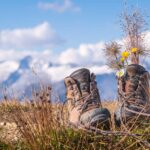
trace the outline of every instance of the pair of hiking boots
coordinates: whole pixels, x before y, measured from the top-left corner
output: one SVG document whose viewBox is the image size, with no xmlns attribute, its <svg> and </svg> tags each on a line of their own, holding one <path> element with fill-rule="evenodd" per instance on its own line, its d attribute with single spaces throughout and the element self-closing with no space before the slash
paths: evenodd
<svg viewBox="0 0 150 150">
<path fill-rule="evenodd" d="M 105 127 L 106 129 L 110 129 L 111 115 L 108 109 L 102 107 L 101 101 L 96 81 L 96 76 L 87 69 L 83 68 L 78 70 L 74 72 L 68 77 L 65 78 L 65 84 L 67 92 L 66 94 L 67 104 L 69 115 L 69 122 L 77 127 L 81 125 L 88 126 L 101 127 Z M 119 106 L 116 111 L 114 115 L 116 125 L 120 127 L 121 123 L 125 123 L 129 120 L 138 115 L 141 116 L 146 116 L 150 117 L 150 109 L 149 105 L 150 101 L 149 96 L 149 74 L 145 69 L 145 68 L 139 65 L 129 65 L 126 70 L 125 74 L 121 77 L 119 78 L 118 83 L 119 89 L 118 87 L 118 92 Z"/>
</svg>

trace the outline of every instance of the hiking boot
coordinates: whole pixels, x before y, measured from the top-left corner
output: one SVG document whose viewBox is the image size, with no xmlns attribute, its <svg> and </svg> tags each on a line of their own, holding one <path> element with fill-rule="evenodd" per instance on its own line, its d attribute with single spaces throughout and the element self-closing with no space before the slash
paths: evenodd
<svg viewBox="0 0 150 150">
<path fill-rule="evenodd" d="M 117 126 L 120 126 L 122 121 L 122 123 L 126 123 L 130 120 L 134 118 L 140 117 L 138 119 L 145 117 L 144 118 L 150 117 L 150 106 L 149 83 L 149 74 L 145 69 L 145 68 L 141 66 L 136 64 L 133 64 L 128 66 L 124 75 L 120 78 L 119 77 L 118 86 L 118 91 L 119 105 L 118 109 L 115 113 L 115 121 Z"/>
<path fill-rule="evenodd" d="M 92 75 L 88 69 L 82 68 L 84 69 L 80 69 L 74 72 L 68 77 L 65 78 L 65 83 L 67 91 L 66 95 L 67 101 L 68 110 L 69 114 L 69 122 L 77 126 L 81 124 L 87 126 L 97 126 L 102 127 L 109 128 L 110 115 L 109 111 L 105 108 L 102 108 L 100 97 L 97 87 L 97 84 L 95 80 L 95 76 L 92 72 Z"/>
</svg>

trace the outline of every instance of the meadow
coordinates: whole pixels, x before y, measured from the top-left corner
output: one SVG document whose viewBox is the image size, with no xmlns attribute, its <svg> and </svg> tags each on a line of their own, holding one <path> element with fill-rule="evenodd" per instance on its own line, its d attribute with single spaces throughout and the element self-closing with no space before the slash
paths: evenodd
<svg viewBox="0 0 150 150">
<path fill-rule="evenodd" d="M 113 150 L 146 150 L 150 149 L 150 127 L 149 120 L 139 120 L 138 117 L 133 121 L 126 125 L 123 124 L 120 128 L 115 127 L 113 119 L 113 114 L 117 106 L 117 101 L 107 101 L 103 102 L 103 106 L 108 108 L 111 112 L 111 130 L 104 130 L 103 127 L 95 130 L 91 128 L 79 129 L 69 126 L 67 120 L 68 115 L 66 106 L 59 102 L 59 97 L 55 96 L 55 103 L 51 103 L 51 97 L 52 93 L 51 89 L 45 89 L 37 93 L 33 94 L 32 102 L 27 99 L 23 102 L 21 102 L 15 98 L 10 100 L 6 98 L 0 102 L 0 149 L 5 150 L 68 150 Z"/>
</svg>

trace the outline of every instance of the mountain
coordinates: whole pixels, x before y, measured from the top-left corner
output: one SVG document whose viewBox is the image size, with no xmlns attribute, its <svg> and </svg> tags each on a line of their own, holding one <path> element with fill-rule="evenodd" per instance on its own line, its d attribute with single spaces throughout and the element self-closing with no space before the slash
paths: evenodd
<svg viewBox="0 0 150 150">
<path fill-rule="evenodd" d="M 8 96 L 9 97 L 13 97 L 13 96 L 17 97 L 21 99 L 25 97 L 31 98 L 33 89 L 36 90 L 40 90 L 41 85 L 52 85 L 52 86 L 54 90 L 60 97 L 62 101 L 65 100 L 65 93 L 66 93 L 63 79 L 71 73 L 77 69 L 81 68 L 81 67 L 75 64 L 66 64 L 66 65 L 58 63 L 52 63 L 52 61 L 51 60 L 37 59 L 28 55 L 19 60 L 13 61 L 8 61 L 10 62 L 4 61 L 0 62 L 0 94 L 1 92 L 0 97 L 2 99 L 4 94 Z M 109 72 L 105 66 L 96 66 L 92 65 L 92 67 L 88 66 L 86 67 L 93 71 L 91 72 L 96 72 L 96 77 L 98 88 L 100 92 L 101 99 L 104 100 L 112 100 L 117 98 L 117 81 L 115 76 L 113 72 Z M 147 69 L 150 70 L 149 65 L 149 63 L 145 63 Z M 35 64 L 39 64 L 37 68 Z"/>
<path fill-rule="evenodd" d="M 25 73 L 26 70 L 27 72 L 30 68 L 30 65 L 32 58 L 31 56 L 27 56 L 20 61 L 18 70 L 17 70 L 10 74 L 8 78 L 6 79 L 8 80 L 3 81 L 2 84 L 4 85 L 8 85 L 8 86 L 12 85 L 18 81 L 21 77 L 23 73 Z"/>
<path fill-rule="evenodd" d="M 78 66 L 74 64 L 68 64 L 67 66 L 63 66 L 60 64 L 52 64 L 51 62 L 43 63 L 40 68 L 38 72 L 36 73 L 33 72 L 31 67 L 35 59 L 30 56 L 25 56 L 19 61 L 18 62 L 18 68 L 9 74 L 8 76 L 5 80 L 1 82 L 2 87 L 0 89 L 2 91 L 4 90 L 4 87 L 7 87 L 5 92 L 7 96 L 10 97 L 14 96 L 21 99 L 25 97 L 31 98 L 33 89 L 35 90 L 39 90 L 41 85 L 53 85 L 54 91 L 60 95 L 60 97 L 63 101 L 65 98 L 65 93 L 66 93 L 63 79 L 62 79 L 58 81 L 53 81 L 51 78 L 53 72 L 55 76 L 59 76 L 60 73 L 57 73 L 57 75 L 55 75 L 55 71 L 59 70 L 61 68 L 69 68 L 73 70 Z M 116 96 L 116 82 L 115 77 L 113 73 L 109 73 L 111 74 L 105 74 L 97 75 L 97 83 L 98 87 L 100 90 L 100 94 L 102 99 L 114 99 Z M 3 98 L 3 94 L 0 94 L 0 98 Z M 48 67 L 44 69 L 44 66 Z M 62 75 L 63 73 L 65 71 L 62 71 Z M 0 92 L 3 93 L 4 93 L 4 92 Z"/>
</svg>

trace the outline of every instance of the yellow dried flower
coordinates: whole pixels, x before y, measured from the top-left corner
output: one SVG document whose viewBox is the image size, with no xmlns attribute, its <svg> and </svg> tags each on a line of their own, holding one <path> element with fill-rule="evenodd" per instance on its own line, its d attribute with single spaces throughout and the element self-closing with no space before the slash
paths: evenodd
<svg viewBox="0 0 150 150">
<path fill-rule="evenodd" d="M 122 56 L 125 60 L 126 59 L 129 57 L 130 53 L 128 51 L 124 51 L 123 53 L 122 51 Z"/>
<path fill-rule="evenodd" d="M 136 53 L 138 49 L 135 47 L 134 46 L 131 50 L 132 53 Z"/>
<path fill-rule="evenodd" d="M 120 61 L 123 63 L 125 60 L 125 58 L 123 56 L 121 59 L 120 57 Z"/>
</svg>

